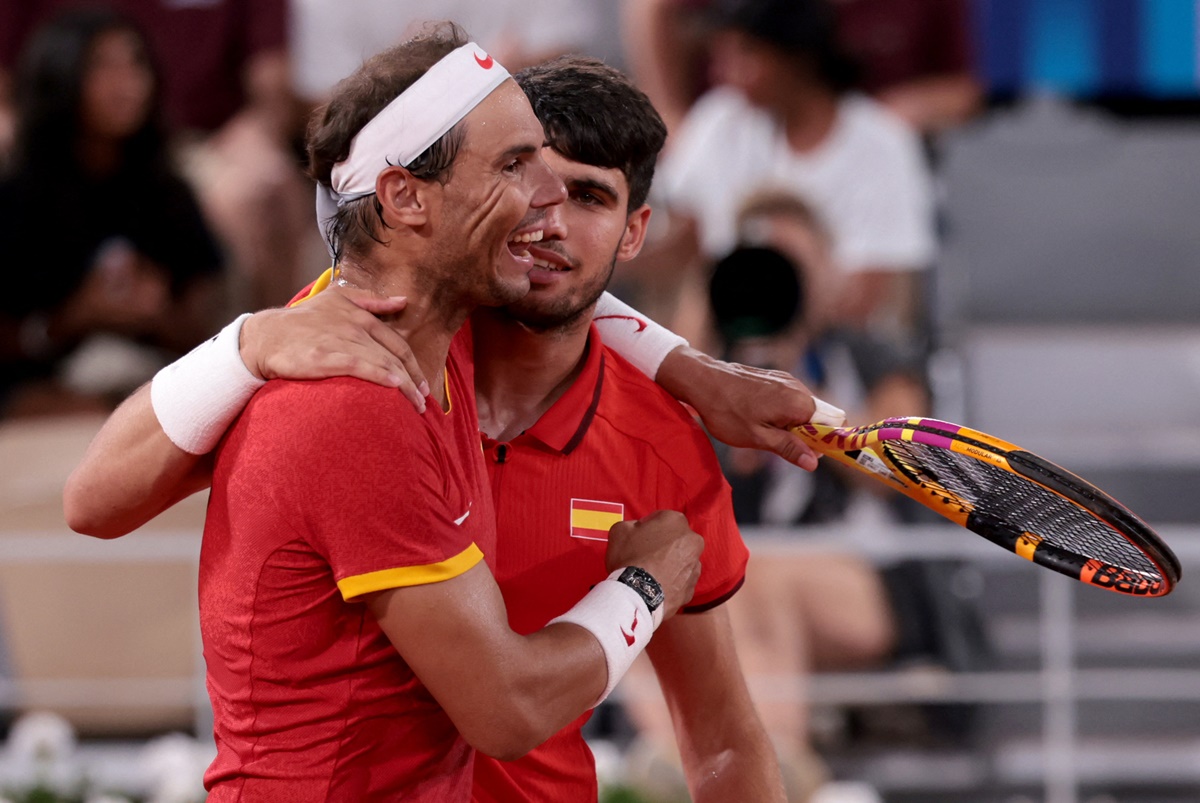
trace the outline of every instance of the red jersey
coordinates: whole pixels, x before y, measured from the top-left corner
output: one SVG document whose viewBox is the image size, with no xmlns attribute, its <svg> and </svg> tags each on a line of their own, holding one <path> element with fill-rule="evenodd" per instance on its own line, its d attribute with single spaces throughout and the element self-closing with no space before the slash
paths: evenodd
<svg viewBox="0 0 1200 803">
<path fill-rule="evenodd" d="M 730 491 L 707 436 L 675 400 L 616 353 L 602 345 L 595 327 L 591 328 L 585 365 L 573 385 L 528 431 L 506 443 L 483 439 L 501 537 L 492 567 L 503 594 L 512 628 L 519 633 L 532 633 L 573 606 L 592 586 L 606 577 L 605 552 L 608 528 L 618 521 L 637 519 L 662 508 L 683 511 L 693 529 L 705 537 L 701 577 L 687 611 L 703 611 L 728 599 L 742 584 L 748 553 L 734 521 Z M 519 760 L 504 763 L 479 754 L 476 759 L 473 799 L 481 803 L 553 800 L 587 801 L 598 798 L 594 760 L 580 732 L 590 711 Z"/>
<path fill-rule="evenodd" d="M 466 571 L 494 549 L 495 520 L 478 438 L 468 337 L 455 340 L 445 374 L 450 408 L 444 413 L 431 398 L 423 416 L 397 391 L 349 378 L 310 382 L 271 381 L 252 399 L 218 451 L 201 556 L 200 575 L 201 622 L 218 754 L 205 777 L 211 801 L 466 801 L 469 796 L 474 752 L 395 649 L 360 598 L 370 592 L 449 579 Z"/>
</svg>

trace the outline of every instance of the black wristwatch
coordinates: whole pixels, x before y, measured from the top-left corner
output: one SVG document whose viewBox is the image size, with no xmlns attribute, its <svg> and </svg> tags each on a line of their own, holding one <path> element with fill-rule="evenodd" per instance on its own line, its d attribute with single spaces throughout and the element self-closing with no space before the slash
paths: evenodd
<svg viewBox="0 0 1200 803">
<path fill-rule="evenodd" d="M 644 599 L 652 615 L 656 613 L 664 601 L 665 597 L 662 587 L 651 574 L 639 567 L 631 566 L 625 568 L 616 579 L 634 590 Z"/>
</svg>

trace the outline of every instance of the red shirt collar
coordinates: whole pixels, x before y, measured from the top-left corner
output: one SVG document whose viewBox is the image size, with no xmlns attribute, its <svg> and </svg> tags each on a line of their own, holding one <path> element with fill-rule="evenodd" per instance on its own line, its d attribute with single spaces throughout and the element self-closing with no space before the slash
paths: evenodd
<svg viewBox="0 0 1200 803">
<path fill-rule="evenodd" d="M 574 450 L 585 435 L 596 413 L 602 390 L 605 367 L 604 349 L 597 329 L 593 324 L 589 329 L 585 362 L 578 376 L 565 392 L 523 435 L 532 437 L 565 455 Z"/>
</svg>

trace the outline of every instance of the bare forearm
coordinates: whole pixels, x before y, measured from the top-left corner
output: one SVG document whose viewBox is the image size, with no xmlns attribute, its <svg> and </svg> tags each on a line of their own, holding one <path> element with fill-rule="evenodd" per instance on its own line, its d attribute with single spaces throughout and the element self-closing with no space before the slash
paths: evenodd
<svg viewBox="0 0 1200 803">
<path fill-rule="evenodd" d="M 669 709 L 690 792 L 697 803 L 737 800 L 778 801 L 787 800 L 775 751 L 753 705 L 738 663 L 728 611 L 721 606 L 706 612 L 677 617 L 663 626 L 648 649 Z M 705 672 L 695 672 L 695 666 L 704 665 Z"/>
<path fill-rule="evenodd" d="M 116 410 L 93 440 L 79 465 L 71 475 L 64 490 L 64 511 L 68 525 L 77 532 L 102 538 L 115 538 L 136 529 L 178 500 L 207 486 L 210 480 L 207 460 L 179 449 L 168 438 L 159 424 L 151 403 L 149 384 L 138 390 Z"/>
<path fill-rule="evenodd" d="M 683 741 L 681 750 L 686 777 L 695 803 L 719 803 L 732 800 L 777 801 L 781 803 L 786 800 L 780 768 L 773 748 L 761 725 L 754 723 L 758 727 L 745 727 L 741 731 L 721 728 L 727 738 L 726 745 L 718 749 L 710 745 L 702 752 Z"/>
<path fill-rule="evenodd" d="M 568 624 L 553 624 L 527 637 L 515 633 L 507 627 L 507 616 L 499 591 L 486 567 L 480 564 L 460 576 L 441 583 L 390 590 L 368 597 L 368 606 L 397 649 L 443 707 L 463 737 L 477 750 L 506 761 L 523 755 L 587 710 L 599 697 L 608 679 L 605 658 L 598 640 L 583 628 Z"/>
<path fill-rule="evenodd" d="M 880 100 L 921 132 L 934 134 L 967 122 L 979 110 L 983 95 L 978 81 L 969 75 L 948 75 L 914 81 L 898 86 L 881 94 Z"/>
<path fill-rule="evenodd" d="M 633 72 L 640 84 L 653 101 L 671 131 L 676 130 L 690 103 L 688 73 L 692 46 L 681 29 L 680 12 L 665 0 L 627 0 L 622 5 L 623 31 L 631 46 L 628 50 Z"/>
<path fill-rule="evenodd" d="M 581 628 L 567 624 L 557 624 L 523 638 L 498 663 L 507 669 L 497 680 L 497 685 L 483 697 L 490 698 L 493 718 L 492 733 L 507 733 L 498 745 L 476 745 L 486 753 L 502 759 L 511 759 L 523 755 L 563 728 L 595 704 L 604 688 L 607 679 L 604 655 L 594 637 Z"/>
</svg>

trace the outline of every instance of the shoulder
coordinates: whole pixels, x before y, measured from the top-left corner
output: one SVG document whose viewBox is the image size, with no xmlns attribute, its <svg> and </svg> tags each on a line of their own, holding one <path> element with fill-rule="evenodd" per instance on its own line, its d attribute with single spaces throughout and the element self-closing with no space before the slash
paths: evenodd
<svg viewBox="0 0 1200 803">
<path fill-rule="evenodd" d="M 252 398 L 235 427 L 246 438 L 273 442 L 276 454 L 295 456 L 303 454 L 318 455 L 333 450 L 360 449 L 374 451 L 402 448 L 418 451 L 431 443 L 428 428 L 415 408 L 397 391 L 354 378 L 342 377 L 316 381 L 271 380 Z"/>
<path fill-rule="evenodd" d="M 721 471 L 708 436 L 683 405 L 613 350 L 605 346 L 605 367 L 604 384 L 598 416 L 609 426 L 623 436 L 638 444 L 683 481 L 690 482 L 698 475 Z"/>
</svg>

